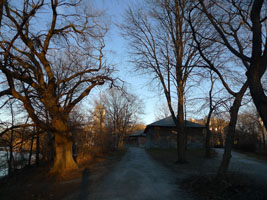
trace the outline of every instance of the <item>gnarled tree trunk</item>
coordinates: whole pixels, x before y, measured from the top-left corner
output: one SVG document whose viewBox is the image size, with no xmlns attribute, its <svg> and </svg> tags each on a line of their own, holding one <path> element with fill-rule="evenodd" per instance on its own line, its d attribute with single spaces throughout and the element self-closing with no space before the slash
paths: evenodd
<svg viewBox="0 0 267 200">
<path fill-rule="evenodd" d="M 54 157 L 54 160 L 52 168 L 50 172 L 52 173 L 56 173 L 61 174 L 65 172 L 71 170 L 79 168 L 73 158 L 72 151 L 72 141 L 70 137 L 63 135 L 60 133 L 55 133 L 55 149 L 56 153 Z"/>
</svg>

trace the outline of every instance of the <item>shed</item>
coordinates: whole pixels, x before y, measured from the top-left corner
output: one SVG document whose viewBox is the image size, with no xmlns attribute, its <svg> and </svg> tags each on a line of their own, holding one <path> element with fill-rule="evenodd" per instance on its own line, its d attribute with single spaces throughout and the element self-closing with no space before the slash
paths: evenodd
<svg viewBox="0 0 267 200">
<path fill-rule="evenodd" d="M 166 118 L 165 118 L 147 125 L 144 131 L 146 135 L 146 147 L 149 148 L 176 148 L 177 146 L 177 133 L 176 126 L 171 116 Z M 198 146 L 203 145 L 204 139 L 205 130 L 205 126 L 199 124 L 194 122 L 185 120 L 185 130 L 187 141 L 187 145 L 193 145 Z"/>
<path fill-rule="evenodd" d="M 146 133 L 145 135 L 144 130 L 140 130 L 136 131 L 132 133 L 128 136 L 128 144 L 134 145 L 142 147 L 144 147 L 146 142 Z"/>
</svg>

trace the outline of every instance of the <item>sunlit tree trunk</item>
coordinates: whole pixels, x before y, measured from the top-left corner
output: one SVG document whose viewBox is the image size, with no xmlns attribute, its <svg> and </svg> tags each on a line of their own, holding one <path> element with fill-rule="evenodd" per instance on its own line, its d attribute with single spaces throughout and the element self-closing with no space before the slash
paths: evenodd
<svg viewBox="0 0 267 200">
<path fill-rule="evenodd" d="M 39 164 L 40 156 L 39 157 L 40 153 L 40 133 L 38 128 L 37 126 L 36 139 L 36 157 L 35 164 L 38 168 Z"/>
<path fill-rule="evenodd" d="M 28 165 L 31 165 L 31 161 L 33 148 L 34 138 L 34 131 L 31 138 L 30 149 L 28 161 Z"/>
<path fill-rule="evenodd" d="M 67 171 L 73 170 L 79 168 L 73 158 L 73 151 L 72 149 L 73 145 L 71 136 L 72 136 L 69 131 L 69 129 L 66 123 L 67 123 L 67 118 L 68 117 L 63 114 L 59 115 L 56 115 L 61 117 L 54 117 L 52 121 L 53 126 L 55 130 L 53 133 L 55 138 L 55 153 L 53 161 L 53 165 L 50 172 L 52 173 L 56 173 L 61 174 Z"/>
<path fill-rule="evenodd" d="M 73 158 L 72 151 L 72 140 L 68 136 L 64 136 L 60 133 L 55 133 L 55 149 L 56 153 L 54 157 L 54 160 L 53 165 L 51 171 L 51 173 L 58 173 L 60 174 L 70 170 L 77 169 L 78 167 Z"/>
<path fill-rule="evenodd" d="M 121 137 L 118 143 L 118 149 L 122 149 L 123 147 L 124 142 L 122 138 Z"/>
<path fill-rule="evenodd" d="M 82 6 L 81 1 L 72 1 L 68 3 L 68 7 L 71 12 L 63 16 L 58 13 L 59 10 L 66 7 L 65 3 L 56 0 L 46 1 L 42 0 L 38 1 L 28 1 L 30 0 L 18 1 L 12 5 L 5 1 L 0 1 L 0 17 L 4 15 L 1 31 L 2 36 L 8 33 L 8 37 L 1 37 L 1 60 L 0 65 L 1 77 L 5 83 L 5 88 L 1 88 L 0 97 L 8 95 L 23 103 L 25 109 L 36 126 L 44 131 L 51 132 L 55 140 L 56 154 L 52 171 L 63 171 L 77 167 L 72 157 L 71 141 L 67 135 L 70 131 L 70 127 L 66 128 L 68 121 L 68 116 L 75 106 L 89 94 L 94 87 L 102 85 L 107 81 L 113 81 L 111 74 L 114 70 L 103 61 L 104 57 L 102 50 L 105 46 L 104 36 L 106 35 L 108 28 L 106 24 L 98 19 L 103 16 L 97 11 L 93 11 L 89 14 L 87 9 L 78 10 Z M 46 25 L 41 31 L 33 29 L 32 23 L 41 24 L 45 23 Z M 44 9 L 47 10 L 46 17 L 39 17 L 40 12 L 42 13 Z M 60 48 L 55 50 L 61 37 L 65 42 L 61 43 Z M 56 116 L 61 120 L 59 125 L 53 121 Z M 45 121 L 44 116 L 47 113 L 49 120 Z M 66 23 L 61 23 L 64 17 Z M 62 114 L 67 116 L 60 117 Z"/>
</svg>

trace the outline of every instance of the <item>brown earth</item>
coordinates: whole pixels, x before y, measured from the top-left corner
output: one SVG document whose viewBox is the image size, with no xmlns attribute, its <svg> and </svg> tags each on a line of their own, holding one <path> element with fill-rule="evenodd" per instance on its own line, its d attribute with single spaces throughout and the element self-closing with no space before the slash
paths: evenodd
<svg viewBox="0 0 267 200">
<path fill-rule="evenodd" d="M 0 180 L 0 199 L 3 200 L 60 200 L 65 198 L 70 195 L 79 191 L 83 183 L 85 174 L 92 174 L 91 178 L 97 181 L 107 173 L 111 168 L 115 166 L 122 156 L 124 155 L 125 151 L 117 151 L 108 155 L 95 157 L 95 158 L 80 165 L 78 170 L 70 172 L 69 173 L 59 177 L 49 175 L 47 167 L 33 168 L 35 167 L 29 167 L 19 171 L 11 177 L 5 177 Z"/>
</svg>

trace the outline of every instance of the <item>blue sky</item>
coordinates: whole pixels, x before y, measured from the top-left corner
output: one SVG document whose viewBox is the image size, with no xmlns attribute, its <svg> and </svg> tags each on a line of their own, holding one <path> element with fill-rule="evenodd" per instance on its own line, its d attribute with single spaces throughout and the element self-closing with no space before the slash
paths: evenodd
<svg viewBox="0 0 267 200">
<path fill-rule="evenodd" d="M 108 54 L 108 58 L 111 62 L 115 63 L 117 68 L 119 77 L 127 82 L 127 86 L 130 92 L 134 93 L 142 99 L 144 103 L 145 112 L 143 116 L 143 123 L 147 124 L 151 123 L 155 121 L 155 115 L 162 106 L 162 104 L 166 104 L 166 100 L 163 95 L 159 96 L 160 90 L 157 86 L 156 82 L 150 84 L 151 77 L 148 77 L 148 75 L 139 75 L 133 72 L 134 66 L 129 63 L 129 59 L 127 43 L 120 34 L 120 29 L 115 25 L 124 21 L 123 16 L 127 8 L 130 6 L 138 5 L 139 7 L 145 0 L 93 0 L 92 3 L 100 10 L 105 10 L 105 14 L 107 15 L 107 19 L 111 21 L 111 25 L 109 34 L 106 41 L 106 49 Z M 202 112 L 197 112 L 198 107 L 200 107 L 199 103 L 199 99 L 198 101 L 190 105 L 189 103 L 187 106 L 187 119 L 193 116 L 195 118 L 200 118 L 206 114 L 204 109 Z M 204 91 L 199 88 L 204 86 L 196 85 L 191 93 L 190 98 L 199 98 L 203 95 Z M 209 90 L 209 85 L 204 85 L 206 92 Z"/>
<path fill-rule="evenodd" d="M 159 97 L 159 90 L 156 83 L 149 84 L 151 79 L 148 75 L 139 75 L 133 72 L 134 68 L 129 62 L 128 48 L 127 43 L 120 34 L 119 28 L 115 25 L 123 21 L 123 17 L 126 10 L 129 6 L 136 4 L 140 6 L 146 0 L 84 0 L 83 2 L 87 3 L 93 7 L 90 8 L 95 8 L 99 10 L 104 10 L 106 15 L 105 21 L 110 24 L 110 30 L 107 36 L 106 41 L 106 49 L 105 49 L 108 61 L 115 65 L 117 70 L 116 75 L 120 78 L 125 81 L 128 91 L 135 94 L 144 101 L 144 114 L 142 118 L 142 122 L 146 124 L 152 123 L 155 119 L 155 114 L 159 109 L 160 106 L 166 102 L 164 96 Z M 187 109 L 193 112 L 187 114 L 187 118 L 194 116 L 194 117 L 199 118 L 203 117 L 207 112 L 205 109 L 198 113 L 197 108 L 198 110 L 200 100 L 192 104 L 187 104 Z M 201 85 L 196 85 L 190 93 L 191 94 L 190 98 L 198 98 L 202 95 L 207 93 L 209 89 L 208 83 L 201 83 Z M 94 93 L 87 98 L 83 105 L 87 105 L 92 102 L 92 97 L 97 94 L 100 90 L 95 90 Z M 241 85 L 237 84 L 234 88 L 235 89 Z M 220 88 L 222 84 L 218 83 L 218 88 Z M 230 69 L 233 63 L 229 63 L 231 64 Z M 19 2 L 14 0 L 13 2 Z M 233 87 L 233 84 L 230 86 Z M 1 110 L 0 113 L 1 116 Z"/>
<path fill-rule="evenodd" d="M 134 93 L 143 100 L 144 104 L 144 114 L 142 119 L 143 123 L 147 124 L 151 123 L 155 121 L 155 112 L 156 114 L 161 106 L 167 102 L 164 96 L 159 97 L 160 90 L 157 86 L 157 83 L 150 83 L 151 77 L 148 77 L 148 75 L 139 75 L 133 72 L 134 67 L 129 61 L 127 42 L 120 34 L 120 29 L 115 25 L 124 21 L 123 16 L 127 8 L 130 6 L 138 5 L 139 6 L 145 1 L 143 0 L 91 0 L 92 4 L 99 10 L 104 10 L 107 17 L 107 21 L 111 21 L 110 30 L 108 36 L 106 40 L 106 51 L 109 60 L 116 65 L 117 73 L 120 78 L 126 82 L 127 87 L 130 92 Z M 198 101 L 187 105 L 187 119 L 193 116 L 195 118 L 200 118 L 206 114 L 204 109 L 200 112 L 196 111 L 200 105 L 198 105 L 200 101 Z M 203 90 L 203 85 L 196 85 L 191 93 L 190 98 L 200 98 L 204 93 L 208 93 L 209 87 L 206 83 L 204 91 Z"/>
<path fill-rule="evenodd" d="M 99 9 L 104 9 L 108 20 L 111 20 L 110 30 L 107 37 L 106 42 L 106 52 L 108 55 L 108 60 L 116 65 L 117 73 L 120 78 L 126 82 L 126 85 L 129 91 L 136 94 L 140 98 L 144 101 L 144 113 L 142 121 L 146 124 L 151 123 L 156 119 L 154 113 L 155 108 L 159 103 L 158 91 L 153 87 L 148 85 L 149 78 L 144 76 L 139 75 L 133 72 L 134 69 L 132 65 L 128 62 L 127 43 L 121 36 L 118 27 L 115 25 L 123 21 L 123 14 L 128 7 L 133 3 L 137 3 L 139 1 L 117 0 L 93 0 L 93 4 Z M 142 3 L 143 1 L 138 0 Z"/>
<path fill-rule="evenodd" d="M 108 61 L 115 65 L 117 70 L 116 74 L 120 78 L 125 81 L 128 91 L 137 95 L 144 103 L 144 114 L 142 117 L 142 122 L 146 124 L 151 123 L 155 121 L 155 113 L 157 113 L 159 109 L 166 101 L 164 96 L 159 96 L 160 91 L 156 83 L 150 83 L 151 77 L 143 75 L 139 75 L 133 72 L 134 68 L 129 62 L 128 48 L 127 43 L 120 34 L 119 28 L 115 25 L 123 21 L 123 16 L 127 8 L 135 4 L 141 5 L 140 4 L 144 3 L 144 0 L 88 0 L 83 2 L 87 3 L 88 1 L 88 5 L 99 10 L 104 10 L 106 15 L 105 22 L 110 24 L 110 30 L 107 36 L 106 41 L 106 47 L 105 49 Z M 102 89 L 96 89 L 82 104 L 88 107 L 92 100 L 98 93 Z M 198 86 L 195 85 L 192 98 L 195 96 L 198 97 L 203 93 Z M 196 103 L 190 107 L 189 104 L 186 109 L 196 111 Z M 194 117 L 200 118 L 204 113 L 204 111 L 201 113 L 194 114 Z M 192 117 L 191 116 L 187 112 L 187 118 Z M 210 88 L 204 88 L 207 90 Z"/>
<path fill-rule="evenodd" d="M 110 26 L 110 30 L 107 36 L 106 41 L 106 46 L 105 50 L 108 58 L 108 62 L 116 65 L 116 69 L 117 71 L 115 76 L 119 76 L 124 81 L 127 88 L 129 92 L 136 94 L 139 98 L 143 100 L 144 104 L 144 114 L 142 117 L 141 122 L 147 124 L 152 123 L 155 119 L 154 111 L 156 106 L 159 99 L 157 92 L 152 91 L 156 89 L 151 87 L 146 86 L 149 80 L 143 76 L 139 76 L 135 73 L 133 73 L 133 66 L 130 65 L 128 61 L 127 46 L 127 42 L 121 37 L 120 32 L 116 24 L 122 22 L 123 18 L 122 19 L 123 14 L 128 6 L 139 1 L 143 3 L 143 0 L 135 0 L 137 1 L 129 0 L 84 0 L 90 6 L 96 7 L 96 9 L 105 11 L 107 22 L 111 21 Z M 92 98 L 96 96 L 101 89 L 97 89 L 84 100 L 82 105 L 88 106 L 92 102 Z M 0 112 L 1 117 L 3 114 L 6 121 L 11 117 L 6 115 L 3 109 Z M 13 3 L 15 4 L 18 2 L 14 0 Z M 40 28 L 40 24 L 37 25 L 38 29 Z M 49 17 L 46 21 L 50 22 Z M 45 15 L 48 13 L 42 13 Z M 60 12 L 65 12 L 61 10 Z"/>
</svg>

